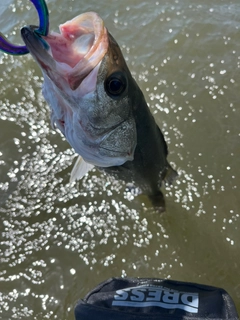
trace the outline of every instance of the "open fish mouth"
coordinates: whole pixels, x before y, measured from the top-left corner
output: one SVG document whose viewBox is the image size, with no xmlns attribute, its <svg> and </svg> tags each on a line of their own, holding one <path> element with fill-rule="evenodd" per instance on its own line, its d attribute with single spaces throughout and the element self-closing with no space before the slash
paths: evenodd
<svg viewBox="0 0 240 320">
<path fill-rule="evenodd" d="M 61 33 L 51 32 L 46 36 L 40 36 L 36 31 L 37 27 L 33 26 L 26 26 L 21 29 L 21 35 L 28 49 L 32 55 L 40 65 L 43 71 L 48 75 L 50 79 L 56 83 L 58 83 L 58 77 L 63 77 L 67 82 L 72 90 L 76 90 L 83 80 L 100 62 L 108 50 L 108 39 L 107 30 L 104 26 L 103 21 L 95 12 L 89 12 L 80 15 L 69 21 L 59 26 L 60 32 Z"/>
</svg>

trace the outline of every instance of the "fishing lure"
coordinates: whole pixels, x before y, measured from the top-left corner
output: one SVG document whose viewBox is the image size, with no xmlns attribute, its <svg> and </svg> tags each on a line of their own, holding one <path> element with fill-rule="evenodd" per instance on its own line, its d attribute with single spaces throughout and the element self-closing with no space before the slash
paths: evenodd
<svg viewBox="0 0 240 320">
<path fill-rule="evenodd" d="M 40 35 L 45 36 L 48 34 L 49 26 L 49 15 L 47 6 L 45 0 L 29 0 L 32 2 L 36 9 L 38 13 L 39 19 L 39 27 L 34 31 Z M 23 46 L 15 45 L 8 41 L 4 35 L 0 32 L 0 50 L 8 54 L 15 55 L 23 55 L 29 53 L 29 51 L 26 46 Z"/>
</svg>

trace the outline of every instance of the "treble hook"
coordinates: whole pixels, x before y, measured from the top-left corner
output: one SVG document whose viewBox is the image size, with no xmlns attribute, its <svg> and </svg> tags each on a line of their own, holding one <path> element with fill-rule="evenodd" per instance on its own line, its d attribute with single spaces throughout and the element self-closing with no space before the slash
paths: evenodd
<svg viewBox="0 0 240 320">
<path fill-rule="evenodd" d="M 39 19 L 39 28 L 34 31 L 40 35 L 46 36 L 48 34 L 49 28 L 49 15 L 47 6 L 45 0 L 29 0 L 32 2 L 36 9 L 38 13 Z M 15 45 L 9 42 L 4 35 L 0 32 L 0 50 L 8 54 L 15 55 L 23 55 L 29 53 L 29 51 L 26 46 L 23 46 Z"/>
</svg>

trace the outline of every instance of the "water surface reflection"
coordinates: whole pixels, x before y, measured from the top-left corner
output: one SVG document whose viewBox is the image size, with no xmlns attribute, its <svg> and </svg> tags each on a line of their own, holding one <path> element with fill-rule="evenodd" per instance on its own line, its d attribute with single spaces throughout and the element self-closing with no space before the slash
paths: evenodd
<svg viewBox="0 0 240 320">
<path fill-rule="evenodd" d="M 240 313 L 239 252 L 239 162 L 240 116 L 238 107 L 239 95 L 239 7 L 236 1 L 191 2 L 187 0 L 142 2 L 130 1 L 91 1 L 81 5 L 76 1 L 48 1 L 53 29 L 60 23 L 82 12 L 92 10 L 97 11 L 105 20 L 107 26 L 118 41 L 128 62 L 130 68 L 141 87 L 152 111 L 164 132 L 169 145 L 171 164 L 180 172 L 180 177 L 173 186 L 164 190 L 168 210 L 161 216 L 154 212 L 147 198 L 126 192 L 124 185 L 96 171 L 92 172 L 79 183 L 70 185 L 69 178 L 74 155 L 66 141 L 50 127 L 49 110 L 40 93 L 42 78 L 40 72 L 31 57 L 16 58 L 0 54 L 0 201 L 1 205 L 0 226 L 0 279 L 1 283 L 0 304 L 0 319 L 46 319 L 50 318 L 72 319 L 75 301 L 101 281 L 114 275 L 169 277 L 180 280 L 193 281 L 223 287 L 231 294 Z M 1 20 L 0 29 L 12 39 L 18 39 L 18 31 L 22 25 L 31 23 L 30 18 L 31 7 L 27 1 L 6 0 L 0 7 Z"/>
</svg>

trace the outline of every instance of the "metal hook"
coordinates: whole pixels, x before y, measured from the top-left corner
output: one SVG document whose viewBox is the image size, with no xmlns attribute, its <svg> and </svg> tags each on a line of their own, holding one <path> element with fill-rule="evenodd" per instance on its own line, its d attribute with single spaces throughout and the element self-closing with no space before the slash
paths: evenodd
<svg viewBox="0 0 240 320">
<path fill-rule="evenodd" d="M 38 13 L 39 19 L 39 28 L 34 31 L 40 35 L 46 36 L 48 34 L 49 26 L 49 15 L 47 6 L 45 0 L 29 0 L 32 2 L 36 9 Z M 15 55 L 23 55 L 29 53 L 29 51 L 26 46 L 21 46 L 15 45 L 9 42 L 4 35 L 0 32 L 0 50 L 8 54 Z"/>
</svg>

